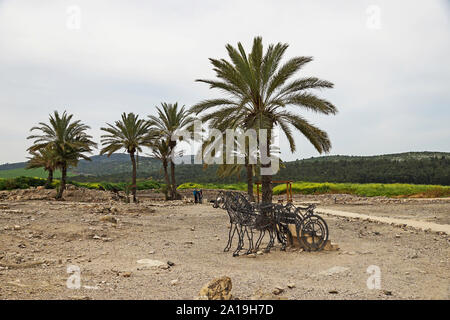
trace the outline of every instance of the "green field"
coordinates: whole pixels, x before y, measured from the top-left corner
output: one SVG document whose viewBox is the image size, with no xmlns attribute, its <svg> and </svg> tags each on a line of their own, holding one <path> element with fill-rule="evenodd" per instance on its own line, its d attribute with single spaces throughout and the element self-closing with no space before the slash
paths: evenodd
<svg viewBox="0 0 450 320">
<path fill-rule="evenodd" d="M 409 197 L 413 196 L 420 197 L 450 197 L 450 186 L 428 185 L 400 184 L 377 184 L 373 183 L 367 184 L 345 183 L 323 183 L 301 182 L 293 182 L 292 187 L 293 193 L 304 194 L 323 194 L 330 193 L 352 194 L 370 197 L 375 196 L 398 197 Z M 191 189 L 195 188 L 202 189 L 217 189 L 238 190 L 245 191 L 247 187 L 246 183 L 232 184 L 216 184 L 210 183 L 206 184 L 186 183 L 179 186 L 179 189 Z M 273 193 L 277 195 L 286 193 L 286 184 L 280 184 L 273 187 Z"/>
<path fill-rule="evenodd" d="M 414 197 L 450 197 L 450 186 L 428 185 L 398 184 L 381 184 L 373 183 L 367 184 L 345 183 L 323 183 L 301 182 L 296 182 L 292 184 L 292 193 L 303 194 L 353 194 L 361 196 Z M 25 189 L 30 187 L 43 186 L 46 180 L 45 178 L 23 176 L 15 178 L 0 178 L 0 190 Z M 226 184 L 208 183 L 204 184 L 196 183 L 183 183 L 177 189 L 217 189 L 247 191 L 247 183 Z M 67 183 L 90 189 L 109 190 L 120 190 L 124 191 L 129 190 L 129 183 L 119 183 L 97 182 L 93 183 L 73 182 L 69 178 Z M 160 189 L 162 192 L 165 185 L 153 180 L 138 180 L 137 185 L 137 190 Z M 280 184 L 273 187 L 273 192 L 275 195 L 286 194 L 286 184 Z M 58 187 L 59 181 L 55 180 L 52 187 Z M 256 185 L 254 189 L 256 192 Z"/>
<path fill-rule="evenodd" d="M 28 177 L 30 177 L 47 178 L 48 174 L 43 168 L 30 169 L 20 168 L 19 169 L 1 170 L 0 171 L 0 178 L 14 178 L 23 176 Z M 54 177 L 56 178 L 60 178 L 62 173 L 58 170 L 54 172 Z M 68 176 L 73 176 L 75 175 L 69 172 L 68 171 Z"/>
<path fill-rule="evenodd" d="M 214 183 L 195 183 L 187 182 L 189 183 L 184 183 L 180 185 L 177 189 L 196 189 L 194 188 L 201 189 L 218 189 L 231 190 L 235 190 L 246 191 L 247 189 L 247 184 L 245 183 L 226 184 Z"/>
</svg>

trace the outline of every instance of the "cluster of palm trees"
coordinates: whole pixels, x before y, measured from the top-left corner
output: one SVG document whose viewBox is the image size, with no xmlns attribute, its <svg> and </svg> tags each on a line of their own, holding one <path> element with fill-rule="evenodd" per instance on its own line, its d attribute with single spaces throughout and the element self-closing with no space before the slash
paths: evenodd
<svg viewBox="0 0 450 320">
<path fill-rule="evenodd" d="M 105 154 L 109 157 L 115 152 L 122 150 L 126 151 L 130 156 L 132 167 L 132 182 L 130 187 L 134 203 L 137 201 L 136 194 L 137 158 L 139 153 L 143 152 L 144 147 L 150 147 L 154 156 L 162 161 L 167 190 L 166 199 L 180 199 L 180 195 L 176 192 L 175 167 L 172 155 L 175 151 L 178 141 L 171 141 L 172 134 L 187 124 L 190 120 L 184 107 L 179 108 L 177 103 L 173 104 L 162 103 L 160 107 L 156 107 L 159 117 L 151 116 L 146 120 L 133 113 L 123 113 L 120 120 L 101 128 L 105 133 L 101 137 L 102 147 L 100 151 L 101 155 Z M 67 177 L 67 170 L 69 166 L 77 166 L 79 159 L 91 160 L 86 154 L 90 154 L 97 145 L 86 132 L 90 128 L 78 121 L 72 121 L 73 115 L 69 115 L 66 111 L 61 115 L 56 111 L 49 118 L 49 124 L 41 123 L 35 127 L 31 128 L 31 131 L 40 131 L 40 134 L 31 135 L 27 139 L 35 139 L 34 143 L 28 150 L 31 155 L 28 165 L 29 168 L 43 167 L 49 173 L 45 187 L 50 187 L 53 179 L 53 171 L 61 169 L 61 181 L 56 198 L 61 199 L 65 188 Z M 170 164 L 171 179 L 169 179 L 168 169 Z"/>
<path fill-rule="evenodd" d="M 291 79 L 305 64 L 312 61 L 312 57 L 293 57 L 282 64 L 282 58 L 289 45 L 280 43 L 270 46 L 264 51 L 261 38 L 256 36 L 250 53 L 246 53 L 240 42 L 236 48 L 230 45 L 226 46 L 230 61 L 223 59 L 209 59 L 218 78 L 213 80 L 196 80 L 210 85 L 210 89 L 218 89 L 226 94 L 218 98 L 205 100 L 193 106 L 188 110 L 175 104 L 162 103 L 160 107 L 156 107 L 157 115 L 150 115 L 146 121 L 133 113 L 123 113 L 121 119 L 100 129 L 106 133 L 101 138 L 102 149 L 100 153 L 108 156 L 122 149 L 129 153 L 133 169 L 131 189 L 134 201 L 136 201 L 136 185 L 137 155 L 142 152 L 144 147 L 150 148 L 154 157 L 158 158 L 162 163 L 167 190 L 167 199 L 179 199 L 175 177 L 175 164 L 172 157 L 176 150 L 178 140 L 172 139 L 173 134 L 178 130 L 185 128 L 192 130 L 195 118 L 224 133 L 226 129 L 245 130 L 253 129 L 258 132 L 263 129 L 270 132 L 278 126 L 288 139 L 291 152 L 297 151 L 292 129 L 297 130 L 307 138 L 319 153 L 328 152 L 332 146 L 327 133 L 310 123 L 297 112 L 287 109 L 288 106 L 300 108 L 324 114 L 335 114 L 338 110 L 330 102 L 315 95 L 311 89 L 333 88 L 333 83 L 313 77 Z M 65 112 L 61 115 L 56 111 L 50 116 L 49 124 L 41 123 L 31 131 L 39 130 L 41 134 L 28 137 L 35 140 L 33 145 L 28 149 L 32 156 L 29 162 L 29 167 L 42 167 L 49 172 L 47 186 L 51 184 L 54 170 L 60 169 L 62 175 L 57 197 L 61 199 L 65 186 L 68 166 L 76 166 L 80 159 L 90 160 L 85 153 L 90 153 L 97 145 L 86 132 L 90 128 L 78 121 L 72 121 L 72 116 Z M 249 161 L 248 151 L 245 155 L 245 164 L 224 164 L 219 166 L 218 174 L 224 176 L 246 172 L 249 198 L 253 200 L 253 178 L 261 169 L 270 166 L 259 159 L 256 164 Z M 272 202 L 271 175 L 261 175 L 263 202 Z M 258 141 L 258 145 L 272 154 L 270 133 L 265 141 Z M 200 152 L 213 142 L 207 139 Z M 244 150 L 248 150 L 249 140 L 245 140 Z"/>
</svg>

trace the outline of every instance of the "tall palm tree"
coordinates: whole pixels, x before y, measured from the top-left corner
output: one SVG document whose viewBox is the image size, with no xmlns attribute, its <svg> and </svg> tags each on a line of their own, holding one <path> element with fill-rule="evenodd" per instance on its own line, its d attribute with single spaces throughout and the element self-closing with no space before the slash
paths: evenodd
<svg viewBox="0 0 450 320">
<path fill-rule="evenodd" d="M 48 147 L 33 151 L 29 151 L 32 157 L 30 157 L 26 169 L 38 168 L 42 168 L 49 173 L 48 174 L 47 180 L 44 186 L 45 188 L 49 188 L 53 182 L 53 172 L 57 169 L 58 161 L 57 155 L 55 151 L 52 147 Z"/>
<path fill-rule="evenodd" d="M 34 144 L 27 151 L 34 152 L 47 148 L 51 149 L 57 154 L 57 167 L 61 169 L 61 181 L 56 198 L 61 199 L 66 186 L 67 170 L 69 166 L 76 166 L 80 158 L 90 161 L 90 158 L 84 153 L 92 153 L 92 148 L 96 148 L 97 144 L 91 140 L 92 136 L 88 135 L 86 132 L 90 127 L 82 123 L 80 120 L 72 121 L 73 115 L 64 111 L 61 116 L 56 110 L 49 118 L 49 125 L 40 121 L 39 126 L 32 127 L 29 131 L 41 131 L 43 134 L 29 136 L 28 139 L 35 139 Z"/>
<path fill-rule="evenodd" d="M 171 104 L 165 103 L 161 103 L 161 108 L 157 107 L 156 108 L 158 116 L 150 115 L 148 123 L 151 127 L 152 132 L 156 133 L 160 138 L 166 140 L 172 156 L 171 156 L 169 161 L 171 172 L 171 185 L 170 187 L 172 199 L 179 199 L 180 197 L 177 191 L 175 175 L 175 165 L 173 159 L 178 140 L 172 139 L 176 131 L 184 128 L 191 124 L 192 124 L 192 118 L 188 116 L 188 112 L 183 105 L 180 109 L 177 103 Z"/>
<path fill-rule="evenodd" d="M 268 46 L 267 50 L 263 52 L 262 37 L 255 37 L 251 51 L 248 55 L 240 42 L 236 48 L 228 44 L 226 47 L 230 60 L 220 59 L 210 59 L 218 80 L 206 80 L 198 79 L 197 81 L 209 84 L 211 89 L 218 89 L 226 93 L 228 97 L 204 100 L 192 107 L 190 111 L 197 115 L 203 112 L 210 111 L 202 119 L 215 119 L 215 122 L 227 122 L 231 128 L 237 126 L 248 129 L 253 128 L 257 130 L 265 129 L 269 131 L 267 141 L 259 141 L 260 147 L 266 147 L 270 156 L 270 132 L 275 126 L 279 126 L 288 139 L 291 152 L 295 152 L 296 146 L 292 132 L 292 127 L 302 133 L 312 144 L 319 153 L 328 152 L 332 146 L 327 133 L 310 123 L 297 112 L 287 110 L 288 106 L 296 107 L 300 110 L 308 110 L 324 114 L 334 114 L 338 111 L 335 106 L 328 101 L 317 96 L 311 92 L 312 89 L 333 88 L 333 83 L 313 77 L 298 78 L 291 80 L 296 73 L 306 64 L 311 61 L 313 57 L 293 57 L 282 64 L 282 58 L 289 45 L 280 43 Z M 271 175 L 262 175 L 262 202 L 272 202 L 272 196 Z M 262 168 L 270 167 L 270 164 L 261 164 Z"/>
<path fill-rule="evenodd" d="M 115 152 L 123 148 L 129 153 L 132 165 L 132 184 L 131 188 L 134 202 L 137 202 L 136 193 L 136 183 L 137 167 L 135 154 L 142 152 L 142 147 L 149 145 L 148 136 L 149 127 L 150 127 L 149 123 L 143 119 L 139 119 L 139 116 L 132 113 L 122 113 L 121 120 L 115 121 L 114 125 L 107 123 L 108 127 L 103 127 L 100 129 L 108 133 L 101 136 L 102 140 L 101 141 L 103 147 L 100 153 L 101 155 L 105 154 L 109 157 Z"/>
</svg>

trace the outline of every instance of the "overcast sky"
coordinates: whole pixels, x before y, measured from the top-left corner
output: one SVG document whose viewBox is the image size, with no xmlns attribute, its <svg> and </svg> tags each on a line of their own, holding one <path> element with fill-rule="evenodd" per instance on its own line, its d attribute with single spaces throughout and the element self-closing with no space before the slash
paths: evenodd
<svg viewBox="0 0 450 320">
<path fill-rule="evenodd" d="M 214 78 L 208 58 L 226 58 L 225 44 L 241 42 L 249 49 L 254 36 L 262 35 L 264 44 L 283 42 L 290 43 L 285 57 L 313 56 L 314 60 L 298 75 L 319 77 L 334 82 L 336 88 L 319 93 L 339 107 L 339 114 L 335 116 L 322 116 L 295 109 L 330 134 L 333 146 L 331 154 L 368 155 L 413 151 L 450 151 L 450 5 L 448 1 L 335 1 L 233 1 L 146 1 L 124 0 L 86 1 L 0 0 L 0 163 L 25 161 L 27 154 L 29 128 L 40 121 L 45 121 L 53 110 L 66 110 L 92 127 L 91 133 L 98 142 L 100 135 L 100 126 L 118 119 L 122 112 L 135 112 L 143 116 L 151 115 L 160 102 L 177 102 L 189 106 L 206 98 L 221 96 L 219 92 L 212 92 L 205 84 L 193 82 L 199 78 Z M 281 140 L 282 159 L 290 160 L 319 155 L 300 134 L 296 134 L 298 152 L 290 154 L 285 139 Z"/>
</svg>

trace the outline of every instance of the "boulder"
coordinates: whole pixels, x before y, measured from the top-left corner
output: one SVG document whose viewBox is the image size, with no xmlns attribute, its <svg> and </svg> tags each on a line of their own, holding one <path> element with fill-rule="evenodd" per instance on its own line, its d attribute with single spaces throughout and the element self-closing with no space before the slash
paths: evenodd
<svg viewBox="0 0 450 320">
<path fill-rule="evenodd" d="M 217 278 L 212 280 L 208 283 L 200 290 L 198 299 L 203 300 L 231 300 L 232 296 L 231 293 L 232 285 L 231 278 L 226 276 L 221 276 L 223 277 Z"/>
</svg>

